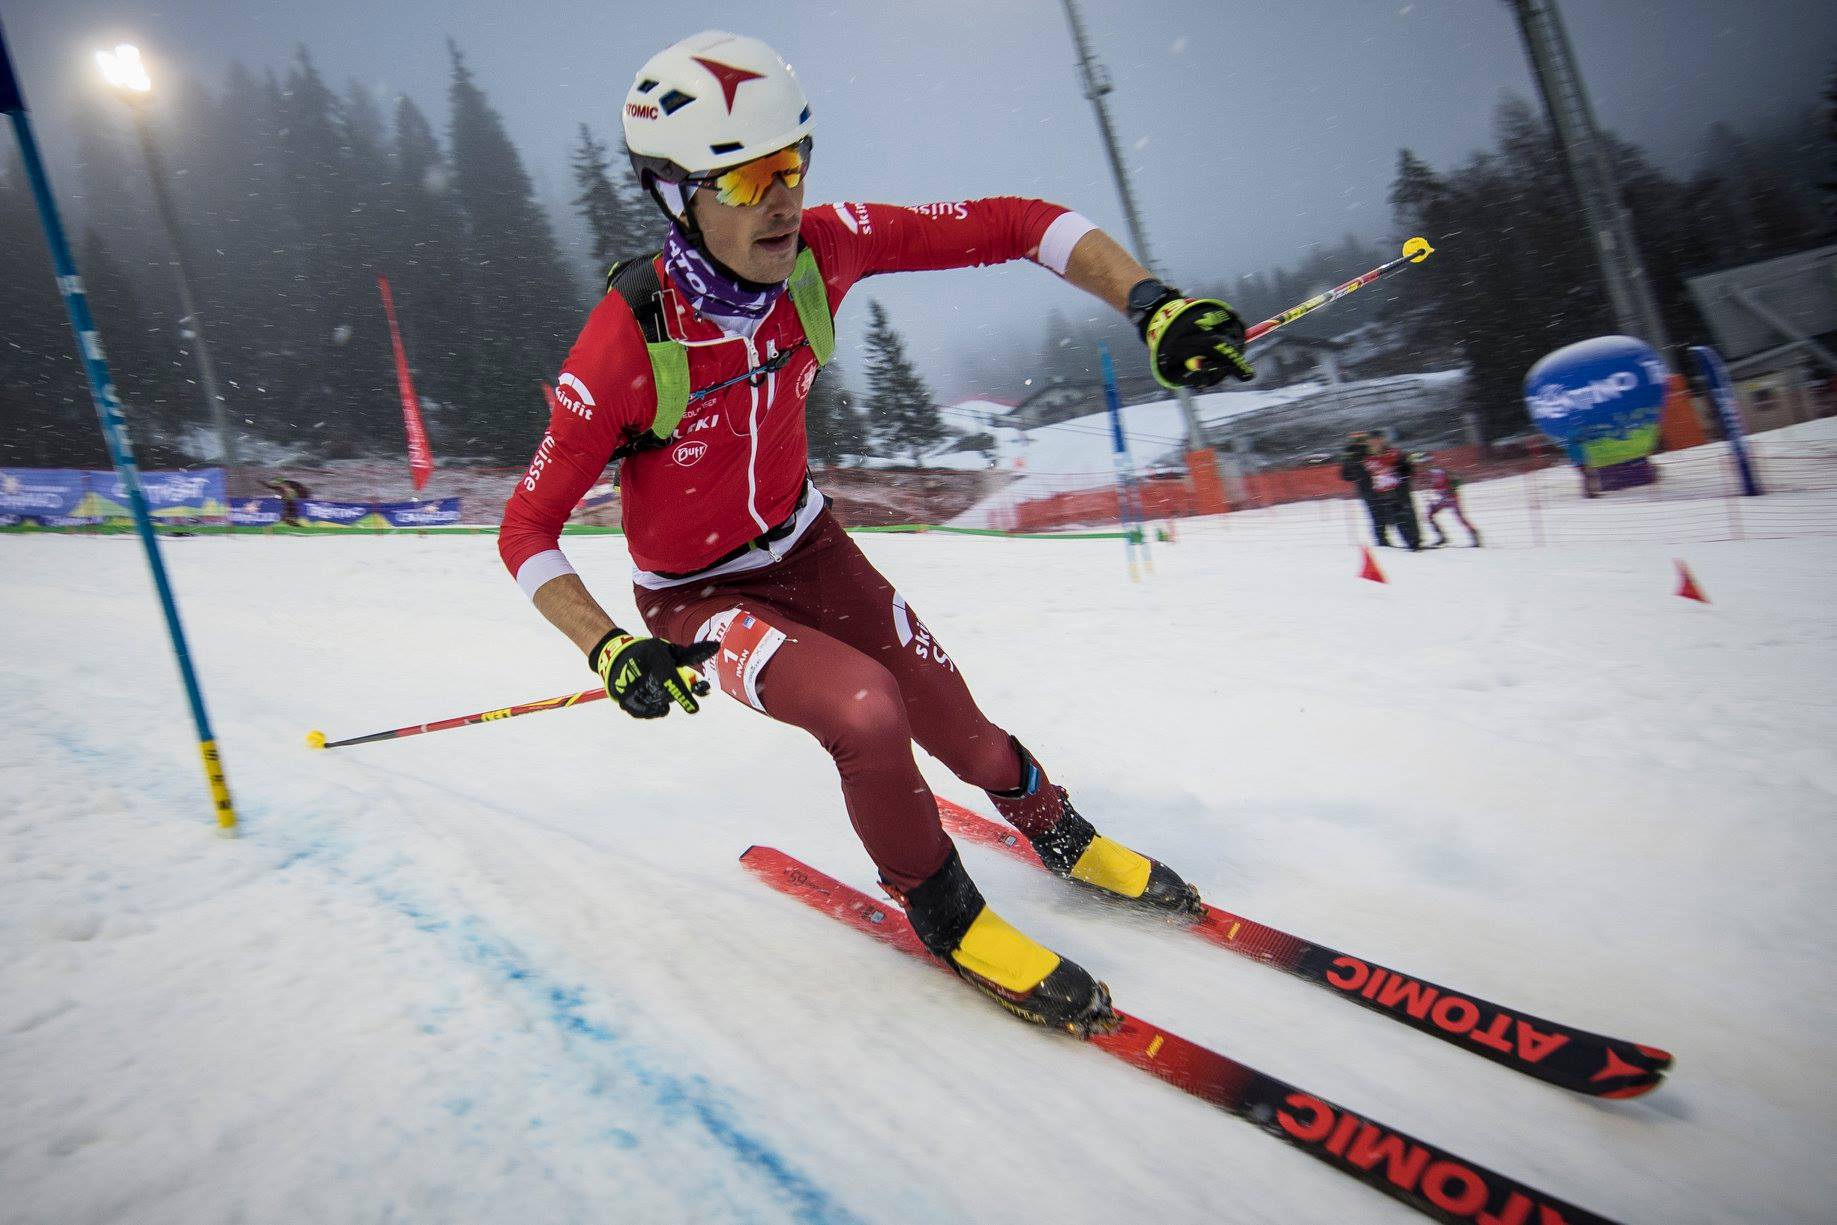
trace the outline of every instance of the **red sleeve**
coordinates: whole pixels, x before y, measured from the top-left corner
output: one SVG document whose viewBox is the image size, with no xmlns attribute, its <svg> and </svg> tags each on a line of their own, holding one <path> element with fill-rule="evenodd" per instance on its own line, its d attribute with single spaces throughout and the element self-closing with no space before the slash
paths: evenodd
<svg viewBox="0 0 1837 1225">
<path fill-rule="evenodd" d="M 971 267 L 1036 257 L 1048 227 L 1069 210 L 1045 201 L 1012 197 L 994 198 L 913 206 L 845 202 L 821 205 L 805 210 L 801 235 L 818 256 L 835 305 L 853 282 L 879 273 Z"/>
<path fill-rule="evenodd" d="M 525 564 L 538 555 L 556 550 L 561 530 L 577 504 L 603 472 L 612 453 L 630 429 L 648 429 L 656 413 L 654 380 L 640 331 L 625 301 L 612 293 L 595 308 L 566 360 L 554 391 L 555 404 L 545 434 L 526 473 L 507 502 L 499 531 L 499 553 L 512 575 L 520 577 Z"/>
</svg>

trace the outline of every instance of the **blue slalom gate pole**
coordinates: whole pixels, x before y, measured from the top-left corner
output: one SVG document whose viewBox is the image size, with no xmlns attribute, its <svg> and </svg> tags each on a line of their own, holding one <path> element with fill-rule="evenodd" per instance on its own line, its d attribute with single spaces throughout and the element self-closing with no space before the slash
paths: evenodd
<svg viewBox="0 0 1837 1225">
<path fill-rule="evenodd" d="M 1138 581 L 1137 553 L 1139 549 L 1143 569 L 1153 573 L 1132 463 L 1122 425 L 1120 398 L 1111 355 L 1106 342 L 1099 342 L 1100 362 L 1105 394 L 1107 414 L 1112 430 L 1114 460 L 1116 468 L 1120 519 L 1124 530 L 1129 569 L 1132 581 Z"/>
<path fill-rule="evenodd" d="M 1728 371 L 1719 353 L 1713 347 L 1698 345 L 1689 347 L 1688 352 L 1696 362 L 1710 393 L 1731 452 L 1736 462 L 1745 496 L 1760 496 L 1763 492 L 1752 465 L 1739 412 Z"/>
<path fill-rule="evenodd" d="M 81 359 L 89 380 L 92 399 L 115 469 L 121 479 L 155 584 L 197 732 L 202 761 L 215 808 L 218 831 L 233 837 L 237 820 L 221 761 L 192 662 L 175 600 L 161 556 L 139 472 L 104 353 L 65 234 L 50 185 L 26 111 L 26 106 L 3 33 L 0 29 L 0 109 L 10 118 L 46 237 L 59 291 L 64 300 Z"/>
</svg>

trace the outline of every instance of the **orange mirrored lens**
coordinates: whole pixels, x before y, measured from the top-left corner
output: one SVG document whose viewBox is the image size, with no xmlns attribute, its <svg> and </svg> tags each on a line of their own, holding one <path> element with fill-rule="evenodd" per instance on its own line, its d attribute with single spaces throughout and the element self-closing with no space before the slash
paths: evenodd
<svg viewBox="0 0 1837 1225">
<path fill-rule="evenodd" d="M 775 178 L 782 178 L 789 188 L 799 186 L 805 167 L 804 157 L 798 148 L 793 147 L 751 161 L 725 171 L 713 180 L 719 202 L 725 205 L 743 207 L 755 205 L 761 201 Z"/>
</svg>

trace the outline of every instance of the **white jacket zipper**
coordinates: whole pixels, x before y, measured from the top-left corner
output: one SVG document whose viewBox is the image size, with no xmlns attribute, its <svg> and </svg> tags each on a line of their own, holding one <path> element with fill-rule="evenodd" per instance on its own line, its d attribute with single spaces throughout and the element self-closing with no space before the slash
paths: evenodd
<svg viewBox="0 0 1837 1225">
<path fill-rule="evenodd" d="M 748 379 L 749 401 L 748 510 L 762 535 L 771 527 L 760 514 L 757 504 L 757 490 L 756 467 L 758 451 L 758 425 L 759 391 L 755 381 Z M 760 364 L 751 337 L 743 337 L 747 356 L 747 369 L 752 370 Z M 768 348 L 772 348 L 772 342 L 768 341 Z"/>
</svg>

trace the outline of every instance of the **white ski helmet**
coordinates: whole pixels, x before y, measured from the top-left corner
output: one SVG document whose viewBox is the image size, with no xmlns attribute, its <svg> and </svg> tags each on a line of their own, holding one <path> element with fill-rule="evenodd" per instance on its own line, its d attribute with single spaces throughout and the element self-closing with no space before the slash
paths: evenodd
<svg viewBox="0 0 1837 1225">
<path fill-rule="evenodd" d="M 639 181 L 672 217 L 685 220 L 686 198 L 678 185 L 786 148 L 808 138 L 812 130 L 810 106 L 793 71 L 770 46 L 758 39 L 712 30 L 683 39 L 653 56 L 639 71 L 625 102 L 622 119 L 627 150 Z"/>
</svg>

